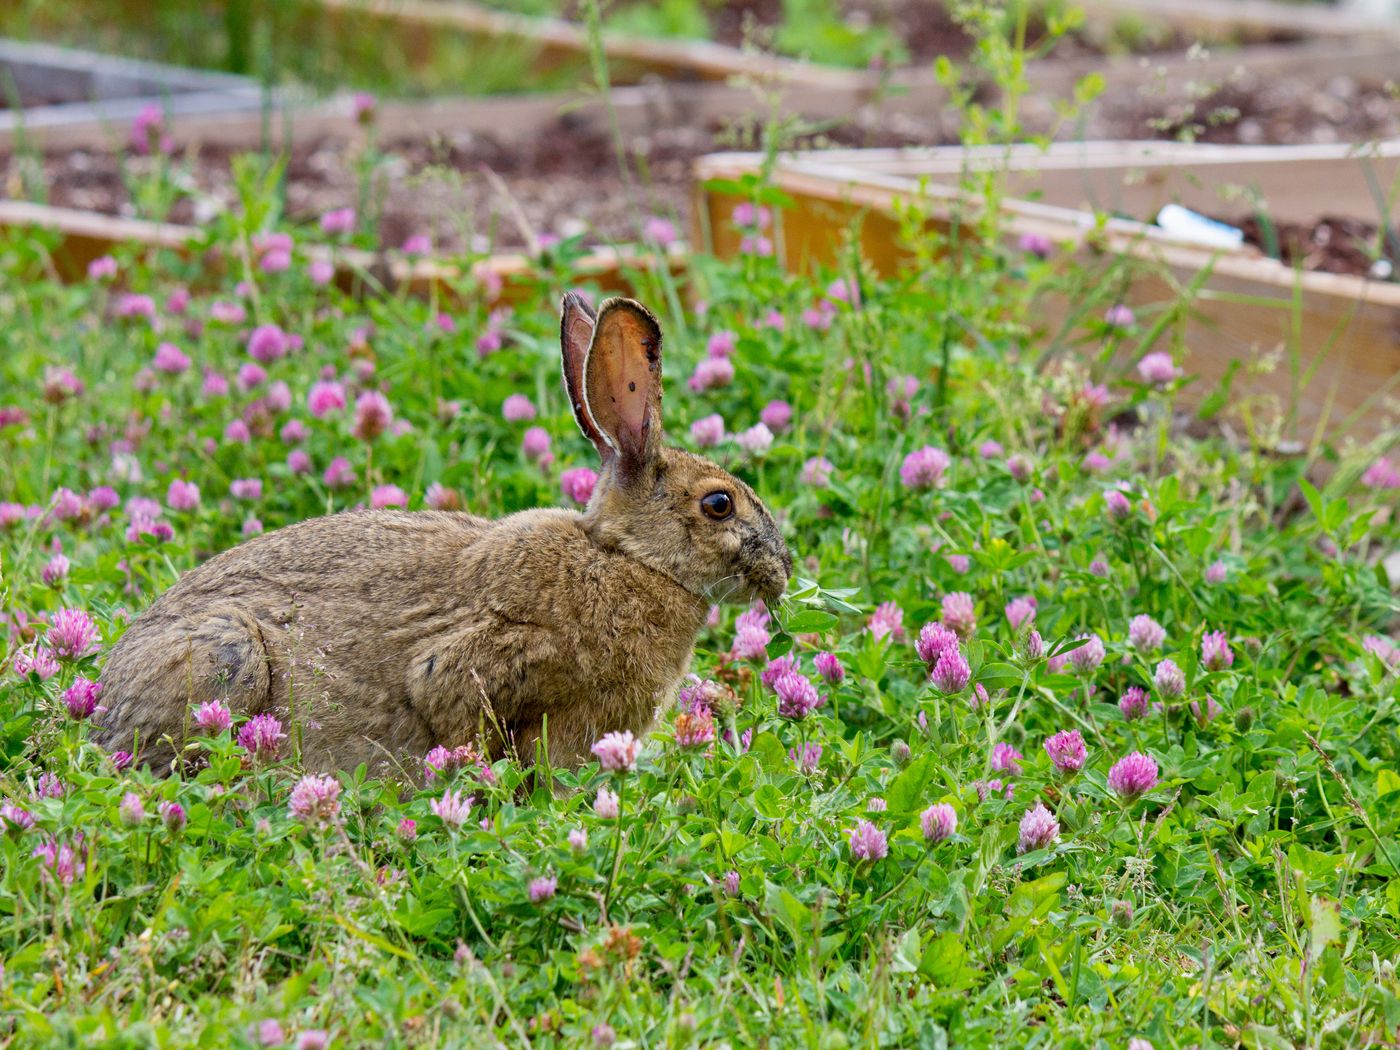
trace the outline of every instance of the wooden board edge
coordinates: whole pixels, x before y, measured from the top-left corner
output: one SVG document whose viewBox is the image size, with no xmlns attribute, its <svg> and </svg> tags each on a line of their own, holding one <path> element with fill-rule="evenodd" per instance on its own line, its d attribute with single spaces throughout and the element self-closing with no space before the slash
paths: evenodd
<svg viewBox="0 0 1400 1050">
<path fill-rule="evenodd" d="M 153 251 L 166 250 L 188 255 L 192 252 L 201 232 L 192 227 L 111 216 L 20 201 L 0 200 L 0 230 L 43 230 L 58 234 L 61 242 L 54 253 L 59 275 L 70 280 L 82 280 L 89 262 L 123 245 L 134 244 Z M 336 265 L 334 280 L 340 287 L 368 290 L 373 286 L 363 279 L 368 275 L 385 287 L 404 290 L 416 296 L 435 296 L 450 301 L 457 297 L 466 273 L 454 262 L 438 259 L 408 259 L 399 254 L 311 246 L 305 250 L 309 260 L 325 259 Z M 616 291 L 629 289 L 628 272 L 655 270 L 659 265 L 679 275 L 687 265 L 688 249 L 679 243 L 659 257 L 655 251 L 599 247 L 573 263 L 573 271 L 582 279 L 590 279 Z M 471 273 L 480 280 L 488 271 L 501 279 L 507 299 L 537 279 L 540 269 L 530 257 L 520 253 L 499 253 L 473 263 Z"/>
</svg>

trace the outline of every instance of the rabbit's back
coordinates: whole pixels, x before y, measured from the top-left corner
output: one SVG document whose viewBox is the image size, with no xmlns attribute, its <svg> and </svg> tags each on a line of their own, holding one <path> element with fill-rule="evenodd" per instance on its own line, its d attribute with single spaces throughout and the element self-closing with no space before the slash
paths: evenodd
<svg viewBox="0 0 1400 1050">
<path fill-rule="evenodd" d="M 338 641 L 349 651 L 357 640 L 408 630 L 422 630 L 457 605 L 457 598 L 443 585 L 445 574 L 496 522 L 456 512 L 352 511 L 298 523 L 263 535 L 220 554 L 181 576 L 126 632 L 108 663 L 109 671 L 121 651 L 169 625 L 199 614 L 212 604 L 235 605 L 263 623 L 277 627 L 296 627 L 299 633 L 316 638 L 319 647 Z"/>
<path fill-rule="evenodd" d="M 409 655 L 423 636 L 444 628 L 463 599 L 448 583 L 463 553 L 497 523 L 465 514 L 446 512 L 353 511 L 303 522 L 252 539 L 187 572 L 137 619 L 112 649 L 103 671 L 105 714 L 103 738 L 112 747 L 130 747 L 135 736 L 153 760 L 172 754 L 160 738 L 182 739 L 190 705 L 219 696 L 229 699 L 238 714 L 269 712 L 305 718 L 309 750 L 352 751 L 345 759 L 371 760 L 379 753 L 419 748 L 427 732 L 406 708 L 405 679 Z"/>
</svg>

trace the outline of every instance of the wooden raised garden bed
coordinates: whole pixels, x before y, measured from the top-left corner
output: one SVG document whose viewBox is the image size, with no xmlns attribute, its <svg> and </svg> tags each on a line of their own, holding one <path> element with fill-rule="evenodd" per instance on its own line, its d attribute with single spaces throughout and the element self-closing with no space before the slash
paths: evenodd
<svg viewBox="0 0 1400 1050">
<path fill-rule="evenodd" d="M 377 141 L 389 151 L 404 150 L 407 166 L 417 173 L 429 152 L 451 153 L 442 170 L 456 169 L 479 186 L 483 167 L 502 174 L 511 193 L 521 186 L 523 211 L 531 211 L 530 194 L 551 195 L 543 179 L 494 161 L 501 149 L 521 146 L 530 157 L 540 154 L 532 142 L 557 135 L 569 143 L 619 134 L 655 149 L 635 166 L 653 180 L 628 206 L 685 220 L 687 207 L 686 174 L 690 160 L 724 142 L 720 126 L 731 121 L 760 122 L 772 109 L 819 122 L 830 145 L 895 145 L 956 142 L 959 119 L 927 68 L 897 70 L 890 74 L 825 69 L 717 44 L 607 37 L 618 55 L 671 56 L 651 67 L 677 78 L 613 90 L 606 99 L 576 94 L 379 101 Z M 1169 50 L 1149 56 L 1049 58 L 1031 63 L 1026 76 L 1034 90 L 1021 104 L 1030 133 L 1055 131 L 1054 97 L 1067 95 L 1080 76 L 1101 73 L 1110 88 L 1076 125 L 1058 128 L 1061 134 L 1107 138 L 1147 137 L 1150 120 L 1175 103 L 1158 89 L 1161 84 L 1195 98 L 1200 84 L 1233 84 L 1230 99 L 1246 117 L 1241 132 L 1268 139 L 1277 131 L 1255 115 L 1278 101 L 1256 91 L 1287 78 L 1323 85 L 1345 76 L 1368 79 L 1364 93 L 1322 100 L 1326 109 L 1348 113 L 1346 124 L 1333 128 L 1331 115 L 1288 113 L 1275 122 L 1310 135 L 1347 139 L 1400 132 L 1400 106 L 1393 129 L 1371 117 L 1381 84 L 1396 69 L 1397 51 L 1391 42 L 1346 43 L 1330 40 L 1256 45 L 1203 57 Z M 348 97 L 321 102 L 284 98 L 269 108 L 186 119 L 177 111 L 165 131 L 182 161 L 198 155 L 197 168 L 224 165 L 234 149 L 262 149 L 289 154 L 288 193 L 298 190 L 298 155 L 313 154 L 320 170 L 339 165 L 364 137 Z M 328 18 L 365 19 L 430 40 L 446 31 L 535 39 L 543 63 L 553 51 L 587 52 L 587 35 L 580 26 L 560 20 L 527 19 L 474 4 L 429 0 L 323 0 L 321 14 Z M 46 200 L 110 214 L 131 214 L 110 148 L 125 141 L 126 129 L 119 121 L 94 117 L 45 127 L 40 142 L 31 130 L 26 146 L 37 151 L 55 190 Z M 558 217 L 588 222 L 601 240 L 635 239 L 601 203 L 584 201 L 583 215 L 566 216 L 566 203 L 551 206 Z M 615 156 L 601 157 L 590 142 L 588 171 L 607 180 L 591 194 L 617 203 L 639 180 L 618 188 Z M 455 216 L 487 196 L 472 187 L 458 198 L 401 192 L 421 213 L 431 204 L 439 216 Z M 332 196 L 333 187 L 314 187 L 287 205 L 294 218 L 315 218 L 317 203 Z M 211 173 L 208 186 L 193 178 L 195 189 L 228 197 L 227 179 Z M 0 125 L 0 174 L 17 143 Z M 747 84 L 708 78 L 722 75 L 766 82 L 761 97 Z M 407 217 L 384 231 L 388 244 L 403 236 Z M 1212 123 L 1205 137 L 1229 138 L 1231 127 Z M 65 173 L 59 150 L 82 150 Z M 564 170 L 566 184 L 583 193 L 583 181 Z M 1239 87 L 1238 71 L 1248 70 L 1255 88 Z M 34 160 L 30 160 L 24 185 L 33 185 Z M 698 132 L 681 143 L 675 136 L 681 130 Z M 171 213 L 178 222 L 195 221 L 194 216 Z M 82 186 L 68 193 L 63 178 Z M 1180 124 L 1206 116 L 1187 113 Z M 1174 123 L 1163 134 L 1179 133 Z"/>
<path fill-rule="evenodd" d="M 1374 21 L 1261 0 L 1091 0 L 1090 35 L 1121 19 L 1133 24 L 1145 54 L 1100 53 L 1078 38 L 1026 69 L 1031 94 L 1022 104 L 1046 125 L 1054 120 L 1048 97 L 1066 95 L 1085 74 L 1102 75 L 1108 89 L 1090 116 L 1106 111 L 1122 124 L 1124 100 L 1132 93 L 1149 92 L 1153 103 L 1174 91 L 1199 100 L 1201 85 L 1229 86 L 1242 73 L 1268 83 L 1279 77 L 1322 83 L 1340 77 L 1387 81 L 1400 63 L 1400 37 Z M 909 66 L 888 70 L 837 68 L 711 41 L 640 38 L 606 31 L 601 38 L 612 85 L 644 81 L 666 104 L 653 110 L 656 126 L 664 126 L 679 98 L 687 110 L 752 114 L 772 105 L 778 112 L 822 119 L 897 117 L 921 128 L 919 138 L 929 142 L 931 125 L 947 137 L 946 94 L 930 70 L 933 52 L 960 56 L 970 44 L 934 0 L 908 0 L 895 3 L 894 32 L 901 38 L 923 37 Z M 523 55 L 522 75 L 534 76 L 562 61 L 578 79 L 589 79 L 590 41 L 584 26 L 567 20 L 523 16 L 465 0 L 318 0 L 297 26 L 330 40 L 376 38 L 408 69 L 460 44 Z M 200 110 L 197 91 L 174 107 L 204 113 L 201 121 L 174 121 L 174 143 L 260 146 L 353 129 L 348 100 L 280 105 L 270 122 L 250 104 L 241 115 Z M 405 131 L 442 132 L 482 128 L 504 137 L 536 123 L 543 110 L 602 109 L 596 97 L 569 92 L 541 98 L 440 99 L 432 102 L 381 101 L 384 125 Z M 29 122 L 47 149 L 105 142 L 131 115 L 128 108 L 107 108 Z M 1068 132 L 1083 137 L 1124 137 L 1093 118 Z M 13 135 L 0 111 L 0 150 L 13 145 Z M 475 87 L 468 72 L 453 88 L 467 93 Z M 1203 51 L 1187 47 L 1198 37 L 1209 46 Z M 926 32 L 930 19 L 941 28 Z"/>
<path fill-rule="evenodd" d="M 89 135 L 96 127 L 126 127 L 144 107 L 154 104 L 170 116 L 205 119 L 223 115 L 258 112 L 264 96 L 257 83 L 242 77 L 181 68 L 46 45 L 0 40 L 0 143 L 7 144 L 22 136 L 41 144 L 49 133 L 77 127 Z"/>
<path fill-rule="evenodd" d="M 1250 246 L 1220 251 L 1174 237 L 1150 223 L 1161 205 L 1174 202 L 1229 220 L 1267 214 L 1277 229 L 1293 223 L 1314 231 L 1325 214 L 1378 222 L 1376 187 L 1392 194 L 1400 174 L 1400 142 L 1374 147 L 1226 147 L 1157 143 L 1064 143 L 1043 153 L 1033 147 L 968 152 L 960 149 L 847 151 L 780 158 L 772 180 L 794 203 L 778 217 L 775 241 L 785 266 L 840 265 L 844 230 L 856 225 L 861 256 L 879 272 L 890 272 L 910 258 L 901 243 L 896 213 L 902 203 L 921 202 L 929 227 L 945 229 L 976 211 L 975 197 L 958 189 L 962 171 L 981 166 L 1006 167 L 1008 194 L 1006 233 L 1011 239 L 1037 234 L 1066 249 L 1118 252 L 1145 264 L 1123 298 L 1147 319 L 1204 273 L 1208 275 L 1183 318 L 1159 333 L 1164 346 L 1179 334 L 1197 397 L 1215 390 L 1237 359 L 1248 364 L 1276 357 L 1272 372 L 1245 366 L 1233 378 L 1233 394 L 1251 404 L 1257 422 L 1267 404 L 1278 410 L 1289 440 L 1311 444 L 1323 436 L 1369 438 L 1384 431 L 1386 399 L 1400 385 L 1400 283 L 1291 267 Z M 759 171 L 762 157 L 754 154 L 721 154 L 698 163 L 698 232 L 721 255 L 737 253 L 741 234 L 728 219 L 738 199 L 725 189 L 704 189 L 711 180 L 730 180 Z M 1046 330 L 1053 333 L 1073 312 L 1073 303 L 1046 303 Z M 1100 223 L 1086 206 L 1122 215 Z M 1141 354 L 1149 348 L 1131 339 L 1125 345 Z"/>
<path fill-rule="evenodd" d="M 505 140 L 527 136 L 549 122 L 562 118 L 601 126 L 615 118 L 621 131 L 633 133 L 691 123 L 762 116 L 770 106 L 782 115 L 876 127 L 897 120 L 906 132 L 932 144 L 956 138 L 956 114 L 944 113 L 948 95 L 925 70 L 903 70 L 891 76 L 892 91 L 881 91 L 869 77 L 833 84 L 786 83 L 775 85 L 761 98 L 746 84 L 698 80 L 661 80 L 613 89 L 607 100 L 577 91 L 498 96 L 379 100 L 379 123 L 397 135 L 488 133 Z M 1088 108 L 1087 127 L 1092 134 L 1115 130 L 1131 120 L 1130 103 L 1156 116 L 1175 101 L 1174 93 L 1192 94 L 1203 84 L 1233 89 L 1243 77 L 1253 84 L 1296 83 L 1321 86 L 1342 77 L 1375 84 L 1377 95 L 1400 66 L 1400 46 L 1383 41 L 1346 42 L 1322 40 L 1293 44 L 1269 44 L 1205 55 L 1157 55 L 1146 61 L 1133 56 L 1035 61 L 1026 70 L 1033 95 L 1022 104 L 1051 116 L 1053 100 L 1070 94 L 1076 82 L 1090 73 L 1103 76 L 1107 89 L 1102 99 Z M 198 113 L 198 119 L 184 119 L 178 106 L 168 130 L 174 145 L 255 148 L 322 136 L 353 137 L 359 131 L 350 97 L 321 100 L 282 97 L 265 113 L 255 106 Z M 117 111 L 67 111 L 61 121 L 47 120 L 30 126 L 30 142 L 45 150 L 99 145 L 112 140 Z M 0 150 L 13 147 L 15 121 L 0 120 Z M 1230 132 L 1226 124 L 1210 129 L 1217 138 Z M 1148 134 L 1146 121 L 1139 119 L 1135 134 Z M 1080 124 L 1063 130 L 1078 135 Z"/>
</svg>

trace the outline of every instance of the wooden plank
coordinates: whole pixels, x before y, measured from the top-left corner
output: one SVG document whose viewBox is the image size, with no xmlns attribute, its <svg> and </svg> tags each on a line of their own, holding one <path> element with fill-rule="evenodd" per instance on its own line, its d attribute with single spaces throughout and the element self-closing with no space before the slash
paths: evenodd
<svg viewBox="0 0 1400 1050">
<path fill-rule="evenodd" d="M 151 249 L 188 252 L 196 230 L 183 226 L 102 215 L 70 209 L 56 208 L 24 201 L 0 200 L 0 228 L 56 231 L 63 237 L 54 259 L 55 265 L 64 279 L 78 279 L 86 274 L 87 265 L 121 243 L 138 243 Z"/>
<path fill-rule="evenodd" d="M 1328 5 L 1280 2 L 1276 0 L 1077 0 L 1091 17 L 1131 16 L 1164 23 L 1188 32 L 1240 32 L 1260 34 L 1286 32 L 1316 37 L 1368 37 L 1400 35 L 1400 27 L 1393 22 Z"/>
<path fill-rule="evenodd" d="M 1048 203 L 1008 198 L 1001 207 L 1012 216 L 1015 235 L 1031 231 L 1062 242 L 1082 243 L 1089 239 L 1123 253 L 1149 252 L 1171 261 L 1173 265 L 1201 267 L 1213 259 L 1216 272 L 1232 272 L 1260 282 L 1291 288 L 1295 277 L 1291 270 L 1249 248 L 1222 254 L 1181 242 L 1157 227 L 1116 217 L 1101 221 L 1089 212 Z M 956 186 L 835 163 L 817 156 L 780 156 L 773 172 L 781 187 L 814 200 L 852 204 L 860 208 L 893 215 L 900 201 L 921 201 L 933 219 L 944 222 L 956 213 L 965 217 L 975 214 L 980 205 Z M 1400 306 L 1400 284 L 1374 282 L 1355 277 L 1306 271 L 1298 276 L 1306 289 L 1353 298 L 1370 298 Z M 765 156 L 757 153 L 726 153 L 701 158 L 695 169 L 699 185 L 710 179 L 732 179 L 757 171 Z M 1253 152 L 1268 148 L 1240 147 Z M 1399 154 L 1392 150 L 1390 163 Z"/>
<path fill-rule="evenodd" d="M 1296 410 L 1285 436 L 1309 441 L 1319 428 L 1336 438 L 1341 419 L 1357 417 L 1350 435 L 1362 440 L 1380 434 L 1390 421 L 1375 402 L 1377 392 L 1393 388 L 1400 374 L 1400 286 L 1334 274 L 1291 271 L 1278 263 L 1244 253 L 1214 253 L 1174 243 L 1134 223 L 1110 223 L 1104 247 L 1142 261 L 1143 270 L 1126 301 L 1147 313 L 1175 302 L 1175 287 L 1192 280 L 1207 266 L 1212 273 L 1182 327 L 1188 369 L 1201 378 L 1189 396 L 1204 397 L 1223 377 L 1234 359 L 1256 364 L 1271 358 L 1283 362 L 1271 371 L 1248 368 L 1235 378 L 1235 392 L 1255 405 L 1272 405 L 1281 419 L 1291 404 Z M 773 181 L 796 203 L 780 217 L 776 238 L 785 265 L 793 269 L 840 264 L 844 231 L 857 223 L 861 256 L 878 272 L 888 274 L 910 261 L 898 238 L 897 201 L 923 200 L 930 229 L 950 230 L 952 215 L 961 211 L 964 222 L 977 206 L 950 187 L 925 186 L 850 169 L 818 175 L 779 164 Z M 1007 237 L 1034 232 L 1084 250 L 1093 217 L 1033 202 L 1008 202 Z M 697 204 L 697 226 L 711 232 L 713 249 L 722 256 L 737 253 L 739 237 L 728 217 L 737 199 L 700 189 Z M 731 156 L 704 160 L 697 170 L 700 186 L 707 177 L 731 178 L 757 167 Z M 1038 319 L 1052 332 L 1072 313 L 1067 301 L 1046 301 Z M 1299 386 L 1286 361 L 1295 350 L 1301 373 L 1323 358 L 1312 382 Z"/>
<path fill-rule="evenodd" d="M 122 245 L 137 244 L 151 251 L 173 251 L 187 256 L 193 253 L 201 236 L 198 228 L 101 215 L 94 213 L 17 201 L 0 200 L 0 229 L 52 232 L 59 237 L 52 258 L 57 275 L 68 281 L 85 280 L 88 264 Z M 434 296 L 448 304 L 458 301 L 465 273 L 455 264 L 433 259 L 406 259 L 400 254 L 311 246 L 306 249 L 307 258 L 331 260 L 336 266 L 335 282 L 343 288 L 367 293 L 374 285 L 364 279 L 368 276 L 380 285 L 420 297 Z M 599 248 L 576 262 L 572 271 L 582 278 L 593 280 L 606 290 L 633 291 L 629 273 L 653 271 L 662 264 L 678 274 L 684 267 L 688 249 L 677 244 L 661 258 L 654 251 Z M 537 280 L 539 271 L 533 259 L 523 254 L 497 254 L 475 263 L 472 273 L 478 281 L 489 272 L 501 278 L 505 300 L 519 298 Z M 222 263 L 216 256 L 204 259 L 211 272 L 217 272 Z"/>
<path fill-rule="evenodd" d="M 1238 146 L 1161 142 L 1107 142 L 1055 143 L 1045 149 L 1035 146 L 893 150 L 846 150 L 784 157 L 789 170 L 828 172 L 835 166 L 855 172 L 956 184 L 963 172 L 992 169 L 1004 172 L 1003 188 L 1007 195 L 1064 207 L 1126 214 L 1150 222 L 1165 203 L 1177 203 L 1204 213 L 1232 215 L 1262 210 L 1278 221 L 1308 223 L 1324 212 L 1382 224 L 1393 220 L 1394 201 L 1381 205 L 1400 182 L 1400 140 L 1363 145 Z"/>
<path fill-rule="evenodd" d="M 10 81 L 22 99 L 35 94 L 55 102 L 23 109 L 0 108 L 0 149 L 7 148 L 23 135 L 28 142 L 41 142 L 47 128 L 80 128 L 90 144 L 105 141 L 111 134 L 109 127 L 115 124 L 124 140 L 127 126 L 142 108 L 153 104 L 182 120 L 203 119 L 212 114 L 256 112 L 263 103 L 263 92 L 257 83 L 247 78 L 134 60 L 68 48 L 0 39 L 0 81 Z"/>
<path fill-rule="evenodd" d="M 813 153 L 784 154 L 784 163 L 801 163 L 805 158 L 849 168 L 889 175 L 918 176 L 964 169 L 981 170 L 1008 167 L 1014 169 L 1072 170 L 1095 167 L 1120 169 L 1198 165 L 1226 171 L 1236 166 L 1342 160 L 1362 153 L 1385 157 L 1400 156 L 1400 139 L 1363 144 L 1229 145 L 1158 140 L 1088 140 L 1056 142 L 1043 146 L 1035 143 L 974 147 L 956 145 L 883 149 L 836 149 Z M 745 158 L 750 155 L 736 152 L 726 156 Z"/>
<path fill-rule="evenodd" d="M 220 91 L 183 93 L 165 97 L 158 95 L 136 97 L 83 104 L 65 104 L 27 109 L 22 111 L 0 111 L 0 150 L 12 149 L 21 141 L 31 148 L 48 149 L 107 146 L 114 142 L 124 145 L 133 120 L 147 106 L 157 105 L 172 125 L 190 129 L 226 118 L 246 122 L 258 121 L 263 102 L 258 91 L 238 93 Z"/>
<path fill-rule="evenodd" d="M 234 93 L 258 89 L 255 81 L 237 75 L 156 63 L 42 43 L 0 39 L 0 64 L 21 93 L 34 91 L 75 102 L 140 95 L 159 97 L 164 93 L 227 91 Z"/>
</svg>

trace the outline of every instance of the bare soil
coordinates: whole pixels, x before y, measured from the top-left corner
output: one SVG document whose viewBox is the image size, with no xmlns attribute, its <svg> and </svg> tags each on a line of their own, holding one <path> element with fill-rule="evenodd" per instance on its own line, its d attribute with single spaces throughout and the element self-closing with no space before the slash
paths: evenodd
<svg viewBox="0 0 1400 1050">
<path fill-rule="evenodd" d="M 1148 90 L 1103 100 L 1097 118 L 1105 128 L 1122 132 L 1114 137 L 1178 139 L 1230 144 L 1281 144 L 1359 142 L 1400 136 L 1400 94 L 1393 85 L 1339 76 L 1322 85 L 1299 80 L 1242 75 L 1215 86 L 1198 99 Z"/>
<path fill-rule="evenodd" d="M 907 50 L 912 64 L 925 65 L 941 56 L 963 58 L 971 51 L 973 39 L 944 4 L 927 0 L 840 0 L 840 7 L 848 23 L 886 25 Z M 1108 20 L 1086 19 L 1080 26 L 1061 37 L 1054 45 L 1052 56 L 1059 59 L 1131 53 L 1149 55 L 1187 51 L 1197 39 L 1167 26 L 1142 23 L 1129 28 Z M 1220 39 L 1212 42 L 1221 45 L 1292 42 L 1297 36 L 1280 31 L 1232 39 Z M 1043 45 L 1048 29 L 1038 13 L 1033 13 L 1027 23 L 1026 44 L 1034 49 Z"/>
<path fill-rule="evenodd" d="M 531 138 L 508 145 L 490 136 L 473 134 L 385 141 L 367 177 L 368 158 L 337 140 L 310 141 L 295 146 L 284 173 L 285 212 L 292 221 L 313 222 L 330 210 L 350 206 L 372 219 L 382 245 L 396 248 L 410 235 L 429 234 L 438 249 L 516 250 L 529 247 L 537 234 L 569 236 L 583 231 L 587 244 L 638 241 L 643 221 L 653 214 L 673 220 L 684 237 L 689 213 L 693 160 L 706 153 L 745 145 L 725 129 L 679 127 L 631 137 L 625 143 L 626 175 L 610 136 L 562 119 Z M 47 203 L 117 215 L 138 215 L 129 186 L 152 176 L 160 162 L 145 158 L 124 158 L 103 150 L 73 149 L 39 157 Z M 192 225 L 236 204 L 229 151 L 206 147 L 197 154 L 170 160 L 185 193 L 166 216 L 142 216 Z M 806 135 L 801 143 L 824 146 L 902 146 L 927 141 L 916 134 L 845 129 Z M 17 198 L 34 180 L 33 159 L 0 155 L 0 189 Z"/>
<path fill-rule="evenodd" d="M 1308 270 L 1362 276 L 1391 277 L 1399 268 L 1396 264 L 1400 259 L 1400 231 L 1391 230 L 1377 252 L 1378 224 L 1328 215 L 1311 224 L 1273 223 L 1252 215 L 1233 220 L 1232 224 L 1243 230 L 1246 242 L 1292 266 Z"/>
<path fill-rule="evenodd" d="M 411 235 L 428 234 L 438 250 L 513 250 L 527 247 L 541 233 L 568 236 L 587 229 L 589 242 L 637 241 L 640 223 L 651 213 L 683 220 L 688 209 L 689 162 L 708 148 L 713 139 L 707 132 L 665 131 L 631 143 L 633 158 L 644 157 L 648 179 L 644 184 L 634 173 L 624 182 L 612 143 L 606 136 L 561 125 L 511 148 L 486 135 L 384 142 L 375 162 L 338 140 L 309 141 L 294 147 L 284 175 L 285 212 L 292 221 L 313 222 L 334 208 L 353 207 L 373 224 L 382 245 L 396 248 Z M 41 160 L 46 200 L 51 204 L 117 215 L 138 215 L 130 187 L 137 180 L 154 178 L 158 160 L 121 157 L 103 150 L 74 149 L 44 155 Z M 166 216 L 139 215 L 193 225 L 237 203 L 229 151 L 206 147 L 197 154 L 171 160 L 184 193 Z M 22 194 L 21 171 L 32 186 L 32 160 L 0 156 L 0 185 L 11 197 Z"/>
</svg>

